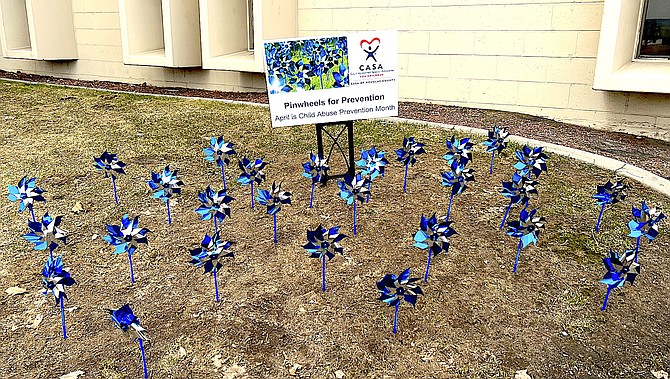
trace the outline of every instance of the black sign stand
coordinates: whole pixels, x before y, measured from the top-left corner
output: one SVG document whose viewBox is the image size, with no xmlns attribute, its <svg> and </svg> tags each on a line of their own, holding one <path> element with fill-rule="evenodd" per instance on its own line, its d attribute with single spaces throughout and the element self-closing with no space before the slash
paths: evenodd
<svg viewBox="0 0 670 379">
<path fill-rule="evenodd" d="M 353 131 L 353 121 L 345 121 L 343 122 L 337 122 L 316 124 L 317 146 L 319 156 L 329 161 L 332 154 L 336 147 L 346 163 L 347 171 L 341 174 L 325 174 L 324 182 L 331 178 L 338 178 L 343 177 L 347 174 L 353 176 L 355 171 Z M 347 154 L 341 143 L 340 139 L 343 135 L 346 129 L 347 133 Z M 323 139 L 324 133 L 329 139 L 330 147 L 327 147 L 328 153 L 326 156 L 325 152 Z"/>
</svg>

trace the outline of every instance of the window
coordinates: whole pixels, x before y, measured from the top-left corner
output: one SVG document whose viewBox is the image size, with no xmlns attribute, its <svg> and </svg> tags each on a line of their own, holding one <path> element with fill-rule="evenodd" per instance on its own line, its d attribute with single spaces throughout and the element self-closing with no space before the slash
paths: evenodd
<svg viewBox="0 0 670 379">
<path fill-rule="evenodd" d="M 670 2 L 666 0 L 646 0 L 643 15 L 641 19 L 641 30 L 639 38 L 639 43 L 638 58 L 644 59 L 655 58 L 670 58 Z"/>
</svg>

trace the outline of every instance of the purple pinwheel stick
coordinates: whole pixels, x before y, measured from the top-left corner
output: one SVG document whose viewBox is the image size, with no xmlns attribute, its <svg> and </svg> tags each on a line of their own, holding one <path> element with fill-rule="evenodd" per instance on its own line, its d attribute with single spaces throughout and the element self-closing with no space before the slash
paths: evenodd
<svg viewBox="0 0 670 379">
<path fill-rule="evenodd" d="M 207 220 L 212 219 L 214 226 L 214 235 L 218 232 L 217 220 L 220 224 L 226 217 L 230 217 L 230 208 L 229 203 L 235 199 L 227 195 L 225 189 L 217 192 L 213 190 L 208 186 L 204 192 L 198 194 L 198 198 L 202 205 L 194 211 L 201 216 L 201 220 Z"/>
<path fill-rule="evenodd" d="M 526 208 L 528 205 L 530 195 L 537 195 L 536 184 L 537 186 L 537 181 L 533 180 L 521 175 L 515 171 L 510 182 L 502 182 L 502 190 L 499 191 L 504 197 L 508 198 L 510 202 L 507 207 L 502 221 L 500 225 L 500 230 L 502 230 L 504 226 L 512 205 L 517 204 L 524 204 Z"/>
<path fill-rule="evenodd" d="M 234 143 L 227 142 L 221 137 L 210 137 L 210 147 L 204 148 L 203 150 L 206 155 L 205 160 L 216 163 L 221 169 L 221 175 L 223 183 L 223 189 L 226 190 L 225 166 L 229 165 L 231 156 L 237 154 L 233 148 Z"/>
<path fill-rule="evenodd" d="M 366 198 L 371 193 L 368 185 L 369 180 L 362 177 L 361 173 L 357 173 L 355 178 L 348 174 L 345 175 L 342 181 L 338 181 L 338 186 L 340 190 L 340 197 L 346 201 L 347 205 L 351 205 L 353 202 L 353 234 L 357 235 L 357 207 L 356 200 L 360 201 L 362 205 Z"/>
<path fill-rule="evenodd" d="M 450 170 L 442 174 L 442 180 L 441 182 L 442 186 L 449 187 L 451 188 L 451 193 L 447 212 L 446 221 L 449 221 L 451 208 L 454 195 L 462 193 L 467 187 L 467 182 L 474 181 L 474 170 L 465 168 L 464 164 L 460 164 L 455 160 L 451 163 Z"/>
<path fill-rule="evenodd" d="M 518 161 L 512 166 L 518 171 L 520 175 L 524 176 L 530 179 L 537 179 L 541 173 L 547 171 L 546 161 L 550 158 L 543 152 L 543 147 L 537 147 L 532 149 L 525 145 L 521 150 L 516 151 L 515 155 Z"/>
<path fill-rule="evenodd" d="M 519 238 L 519 242 L 513 269 L 513 273 L 516 273 L 521 251 L 521 249 L 529 245 L 530 243 L 537 244 L 537 240 L 541 229 L 544 228 L 544 217 L 536 216 L 537 209 L 530 210 L 524 209 L 520 212 L 519 219 L 508 223 L 508 229 L 505 233 L 513 237 Z"/>
<path fill-rule="evenodd" d="M 116 180 L 116 174 L 125 174 L 124 167 L 126 166 L 123 162 L 119 161 L 116 154 L 112 154 L 106 151 L 104 151 L 100 157 L 94 157 L 94 164 L 97 170 L 102 172 L 106 178 L 110 177 L 112 182 L 113 192 L 115 203 L 118 204 L 119 202 L 117 193 Z"/>
<path fill-rule="evenodd" d="M 627 250 L 624 254 L 619 255 L 610 250 L 609 256 L 602 259 L 607 272 L 599 282 L 605 284 L 608 286 L 606 295 L 601 310 L 605 312 L 609 296 L 612 289 L 623 287 L 627 280 L 632 286 L 635 279 L 638 274 L 640 274 L 640 266 L 637 262 L 637 254 L 632 250 Z"/>
<path fill-rule="evenodd" d="M 416 142 L 415 141 L 414 137 L 403 138 L 403 147 L 395 151 L 397 156 L 397 160 L 402 163 L 405 167 L 404 173 L 403 192 L 406 193 L 407 191 L 407 183 L 408 169 L 410 165 L 413 166 L 416 162 L 416 156 L 425 153 L 422 143 Z"/>
<path fill-rule="evenodd" d="M 23 236 L 26 240 L 34 244 L 34 249 L 39 251 L 49 249 L 50 257 L 53 257 L 53 251 L 59 247 L 60 243 L 65 244 L 66 242 L 66 231 L 59 228 L 61 222 L 62 216 L 58 216 L 53 218 L 46 212 L 40 221 L 34 222 L 28 222 L 28 226 L 31 231 Z"/>
<path fill-rule="evenodd" d="M 144 379 L 149 378 L 148 373 L 144 348 L 143 341 L 149 341 L 145 333 L 147 330 L 140 326 L 138 317 L 134 315 L 132 310 L 128 304 L 126 304 L 118 309 L 108 309 L 112 320 L 117 328 L 121 329 L 124 332 L 129 332 L 131 336 L 138 341 L 140 349 L 143 367 Z"/>
<path fill-rule="evenodd" d="M 430 218 L 426 218 L 422 214 L 420 228 L 414 235 L 414 246 L 427 251 L 428 257 L 424 278 L 424 282 L 427 282 L 432 257 L 437 255 L 442 252 L 447 254 L 449 249 L 449 242 L 448 238 L 458 233 L 451 227 L 452 221 L 439 221 L 434 213 Z"/>
<path fill-rule="evenodd" d="M 389 274 L 385 275 L 376 285 L 381 297 L 377 298 L 386 304 L 395 307 L 394 317 L 393 332 L 395 335 L 397 332 L 397 324 L 399 308 L 400 304 L 403 300 L 415 307 L 418 295 L 423 295 L 421 288 L 415 282 L 420 280 L 420 278 L 410 278 L 410 268 L 408 268 L 399 276 Z"/>
<path fill-rule="evenodd" d="M 629 237 L 636 238 L 635 255 L 635 262 L 637 262 L 641 237 L 646 237 L 651 243 L 658 235 L 658 223 L 666 217 L 660 210 L 655 207 L 649 207 L 644 200 L 639 210 L 633 206 L 632 211 L 633 219 L 628 224 L 630 230 Z"/>
<path fill-rule="evenodd" d="M 154 192 L 151 198 L 156 198 L 161 200 L 167 204 L 168 225 L 172 223 L 170 208 L 170 198 L 175 194 L 181 194 L 181 187 L 185 184 L 177 178 L 178 170 L 171 171 L 168 164 L 160 174 L 152 172 L 151 175 L 151 179 L 146 181 L 149 186 Z"/>
<path fill-rule="evenodd" d="M 222 266 L 221 260 L 226 257 L 234 257 L 233 253 L 230 249 L 232 242 L 220 240 L 219 233 L 216 233 L 211 237 L 206 233 L 199 247 L 190 251 L 192 259 L 189 262 L 197 267 L 203 267 L 205 274 L 210 272 L 213 274 L 215 290 L 215 301 L 219 303 L 219 295 L 217 277 L 217 273 Z"/>
<path fill-rule="evenodd" d="M 33 223 L 37 221 L 35 217 L 33 206 L 35 201 L 45 202 L 46 200 L 42 195 L 45 191 L 35 186 L 36 177 L 28 179 L 25 175 L 19 182 L 17 186 L 8 185 L 8 189 L 9 193 L 8 197 L 12 202 L 19 201 L 19 212 L 23 212 L 26 208 L 30 211 Z"/>
<path fill-rule="evenodd" d="M 252 161 L 245 157 L 237 163 L 241 171 L 242 171 L 237 181 L 242 185 L 250 185 L 251 189 L 251 208 L 254 209 L 254 183 L 258 184 L 260 185 L 265 179 L 265 174 L 262 170 L 268 164 L 259 158 L 252 162 Z"/>
<path fill-rule="evenodd" d="M 302 175 L 307 178 L 311 179 L 311 188 L 310 203 L 309 208 L 312 208 L 313 204 L 314 193 L 315 183 L 324 183 L 329 168 L 327 164 L 327 160 L 310 152 L 310 161 L 303 163 L 303 167 L 304 171 Z"/>
<path fill-rule="evenodd" d="M 617 181 L 615 184 L 609 181 L 603 185 L 597 185 L 597 193 L 592 196 L 593 198 L 597 200 L 597 205 L 601 206 L 601 208 L 595 228 L 595 232 L 599 232 L 599 227 L 603 214 L 606 205 L 611 204 L 615 204 L 625 199 L 626 195 L 623 191 L 626 187 L 621 181 Z"/>
<path fill-rule="evenodd" d="M 503 128 L 499 128 L 494 125 L 493 130 L 488 131 L 488 139 L 482 143 L 486 148 L 486 152 L 491 153 L 491 161 L 489 173 L 492 174 L 494 164 L 495 154 L 497 152 L 500 154 L 505 148 L 507 146 L 507 142 L 505 140 L 510 134 Z"/>
<path fill-rule="evenodd" d="M 43 269 L 42 274 L 43 277 L 42 282 L 44 288 L 43 293 L 45 295 L 52 294 L 56 301 L 56 305 L 60 305 L 61 318 L 63 337 L 65 340 L 67 337 L 64 309 L 64 301 L 67 300 L 67 296 L 65 292 L 65 287 L 75 284 L 74 279 L 70 277 L 69 268 L 63 268 L 62 257 L 60 256 L 55 258 L 50 255 Z"/>
<path fill-rule="evenodd" d="M 386 153 L 380 150 L 378 151 L 374 146 L 368 150 L 362 149 L 361 154 L 361 159 L 355 163 L 362 170 L 361 174 L 368 179 L 368 190 L 370 190 L 372 181 L 380 175 L 384 176 L 385 170 L 385 166 L 389 163 L 385 156 Z M 366 198 L 366 204 L 369 200 L 369 193 Z"/>
<path fill-rule="evenodd" d="M 313 231 L 307 230 L 307 237 L 308 243 L 302 246 L 309 253 L 311 258 L 318 258 L 321 260 L 322 270 L 322 291 L 326 292 L 326 260 L 330 260 L 337 254 L 343 254 L 343 249 L 338 243 L 347 236 L 339 233 L 339 225 L 327 230 L 320 225 Z"/>
<path fill-rule="evenodd" d="M 277 234 L 277 215 L 281 209 L 282 204 L 291 204 L 291 200 L 292 194 L 289 192 L 281 190 L 281 182 L 277 185 L 274 181 L 271 188 L 271 191 L 263 190 L 259 189 L 257 199 L 260 204 L 267 206 L 267 214 L 272 215 L 273 217 L 274 243 L 278 243 Z"/>
<path fill-rule="evenodd" d="M 127 254 L 129 260 L 131 283 L 134 283 L 134 275 L 132 257 L 136 250 L 139 244 L 147 244 L 147 235 L 150 231 L 148 229 L 139 227 L 139 216 L 138 216 L 131 220 L 126 213 L 122 218 L 120 225 L 113 225 L 107 224 L 106 228 L 109 234 L 110 235 L 102 236 L 102 239 L 115 247 L 114 254 Z"/>
<path fill-rule="evenodd" d="M 452 166 L 454 162 L 460 165 L 465 166 L 468 162 L 472 161 L 472 151 L 473 143 L 469 142 L 469 138 L 458 139 L 453 135 L 450 140 L 446 140 L 446 144 L 447 152 L 443 157 L 447 162 L 448 166 Z"/>
</svg>

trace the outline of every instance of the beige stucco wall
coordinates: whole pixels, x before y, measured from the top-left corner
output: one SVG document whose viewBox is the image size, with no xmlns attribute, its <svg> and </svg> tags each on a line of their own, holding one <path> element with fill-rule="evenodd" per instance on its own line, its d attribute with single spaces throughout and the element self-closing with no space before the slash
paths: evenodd
<svg viewBox="0 0 670 379">
<path fill-rule="evenodd" d="M 548 117 L 584 125 L 650 135 L 670 140 L 670 100 L 669 95 L 596 91 L 592 89 L 604 1 L 575 0 L 298 0 L 298 29 L 301 36 L 371 29 L 397 29 L 399 33 L 400 95 L 402 99 L 513 111 Z M 79 57 L 77 61 L 57 63 L 42 61 L 0 59 L 0 69 L 91 80 L 106 80 L 237 91 L 264 89 L 264 79 L 260 74 L 225 71 L 132 66 L 123 64 L 117 0 L 73 0 L 74 24 Z"/>
</svg>

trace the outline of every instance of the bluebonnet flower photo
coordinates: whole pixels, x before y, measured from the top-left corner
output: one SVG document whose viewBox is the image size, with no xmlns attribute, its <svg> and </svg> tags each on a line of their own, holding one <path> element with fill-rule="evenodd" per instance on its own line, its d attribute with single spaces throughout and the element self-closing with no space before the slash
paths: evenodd
<svg viewBox="0 0 670 379">
<path fill-rule="evenodd" d="M 604 210 L 606 205 L 612 205 L 624 200 L 627 195 L 623 192 L 626 187 L 621 180 L 614 183 L 608 181 L 607 183 L 597 186 L 597 192 L 592 197 L 597 200 L 597 205 L 601 206 L 601 208 L 594 231 L 598 232 Z"/>
<path fill-rule="evenodd" d="M 307 230 L 307 243 L 303 247 L 309 253 L 311 258 L 317 258 L 321 260 L 322 284 L 322 291 L 326 292 L 326 264 L 327 260 L 331 260 L 336 254 L 343 254 L 343 249 L 340 245 L 339 242 L 346 237 L 344 234 L 339 233 L 339 226 L 332 227 L 328 230 L 319 225 L 314 231 Z"/>
<path fill-rule="evenodd" d="M 427 282 L 432 258 L 441 253 L 447 254 L 449 249 L 449 238 L 457 233 L 451 226 L 452 222 L 444 220 L 440 222 L 435 214 L 428 218 L 421 216 L 420 228 L 414 235 L 414 246 L 427 251 L 428 256 L 424 278 L 424 282 Z"/>
<path fill-rule="evenodd" d="M 128 303 L 117 309 L 109 309 L 108 311 L 115 326 L 124 332 L 128 332 L 132 337 L 138 341 L 140 349 L 143 368 L 144 378 L 147 379 L 149 378 L 147 367 L 143 341 L 149 341 L 145 333 L 147 331 L 139 324 L 139 318 L 135 316 Z"/>
<path fill-rule="evenodd" d="M 42 274 L 43 294 L 46 295 L 50 294 L 54 296 L 56 303 L 60 308 L 63 337 L 65 340 L 67 337 L 64 309 L 64 301 L 68 298 L 65 291 L 66 287 L 74 285 L 75 283 L 69 272 L 69 268 L 63 268 L 62 256 L 54 257 L 50 255 L 43 269 Z"/>
<path fill-rule="evenodd" d="M 19 201 L 19 212 L 23 212 L 25 209 L 29 209 L 33 222 L 36 222 L 34 211 L 34 202 L 38 201 L 42 203 L 46 201 L 42 194 L 47 191 L 36 187 L 36 178 L 29 178 L 25 175 L 19 182 L 17 186 L 8 185 L 8 189 L 9 193 L 8 197 L 11 202 Z"/>
<path fill-rule="evenodd" d="M 210 137 L 210 146 L 203 149 L 205 156 L 205 160 L 216 163 L 221 170 L 221 176 L 223 183 L 223 189 L 226 190 L 227 186 L 225 172 L 225 166 L 229 165 L 231 156 L 237 154 L 233 148 L 234 144 L 230 142 L 226 142 L 223 137 Z"/>
<path fill-rule="evenodd" d="M 219 236 L 219 233 L 216 233 L 211 237 L 206 233 L 199 247 L 190 251 L 192 259 L 191 259 L 190 263 L 197 267 L 203 267 L 205 273 L 213 273 L 215 292 L 215 301 L 219 303 L 219 294 L 217 276 L 217 272 L 223 265 L 221 262 L 222 258 L 231 257 L 235 256 L 230 250 L 232 242 L 226 241 L 222 241 Z"/>
<path fill-rule="evenodd" d="M 161 200 L 167 204 L 167 208 L 168 224 L 172 224 L 172 221 L 170 207 L 170 200 L 174 194 L 181 194 L 181 188 L 184 184 L 178 177 L 178 170 L 171 171 L 169 165 L 164 168 L 163 173 L 151 173 L 151 179 L 146 181 L 149 186 L 154 192 L 151 198 L 156 198 Z"/>
<path fill-rule="evenodd" d="M 410 268 L 407 268 L 399 277 L 394 274 L 387 274 L 376 284 L 380 297 L 377 298 L 389 306 L 395 306 L 393 329 L 393 333 L 397 334 L 397 324 L 399 308 L 402 301 L 405 301 L 415 307 L 418 295 L 424 295 L 419 285 L 414 283 L 420 280 L 420 278 L 410 278 Z"/>
<path fill-rule="evenodd" d="M 31 231 L 23 236 L 26 240 L 34 244 L 34 249 L 39 251 L 49 249 L 50 256 L 53 256 L 53 251 L 62 244 L 66 244 L 66 231 L 59 228 L 63 216 L 58 216 L 53 218 L 46 212 L 40 221 L 32 222 L 28 222 L 28 226 Z"/>
<path fill-rule="evenodd" d="M 100 157 L 94 157 L 94 164 L 96 169 L 104 174 L 105 178 L 110 177 L 112 182 L 113 192 L 115 203 L 118 205 L 119 201 L 117 193 L 116 178 L 117 174 L 125 174 L 124 168 L 126 166 L 124 162 L 119 161 L 117 155 L 104 151 Z"/>
<path fill-rule="evenodd" d="M 492 174 L 496 152 L 501 153 L 505 149 L 507 145 L 507 141 L 505 141 L 509 134 L 505 129 L 494 126 L 492 130 L 488 131 L 488 139 L 481 143 L 486 147 L 486 152 L 491 153 L 491 160 L 489 174 Z"/>
<path fill-rule="evenodd" d="M 606 284 L 608 286 L 607 291 L 603 305 L 601 309 L 602 311 L 606 310 L 608 300 L 611 290 L 615 288 L 620 288 L 624 286 L 625 282 L 629 282 L 632 286 L 637 275 L 640 274 L 640 266 L 637 262 L 637 254 L 632 250 L 628 250 L 624 253 L 620 255 L 610 250 L 609 256 L 604 258 L 603 259 L 603 263 L 607 271 L 600 283 Z"/>
<path fill-rule="evenodd" d="M 310 152 L 310 161 L 303 163 L 303 171 L 302 176 L 311 179 L 311 188 L 310 203 L 309 208 L 312 208 L 313 204 L 315 184 L 318 183 L 325 183 L 326 178 L 329 167 L 327 163 L 327 160 Z"/>
<path fill-rule="evenodd" d="M 425 153 L 424 146 L 421 142 L 416 142 L 414 137 L 403 138 L 403 146 L 395 151 L 397 158 L 397 160 L 403 164 L 405 169 L 404 172 L 403 188 L 403 192 L 406 193 L 407 191 L 407 182 L 408 170 L 409 166 L 413 166 L 416 162 L 416 156 L 420 155 Z"/>
<path fill-rule="evenodd" d="M 124 214 L 120 225 L 113 225 L 107 224 L 106 228 L 109 234 L 101 238 L 116 248 L 113 254 L 127 254 L 129 262 L 130 270 L 131 283 L 134 283 L 134 274 L 132 256 L 135 252 L 140 244 L 148 244 L 147 235 L 150 231 L 148 229 L 139 227 L 139 215 L 131 220 L 128 214 Z"/>
<path fill-rule="evenodd" d="M 204 191 L 198 194 L 198 198 L 201 204 L 195 211 L 197 213 L 201 216 L 201 220 L 213 220 L 214 228 L 214 233 L 218 233 L 218 223 L 221 223 L 226 217 L 230 217 L 230 213 L 231 209 L 229 204 L 235 199 L 227 195 L 226 190 L 214 191 L 209 185 Z"/>
</svg>

